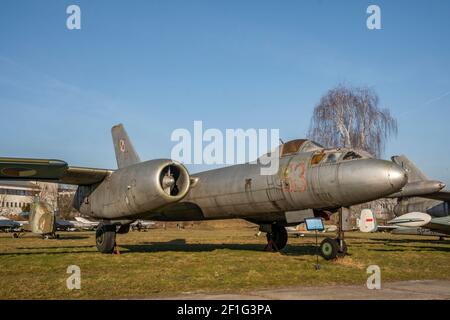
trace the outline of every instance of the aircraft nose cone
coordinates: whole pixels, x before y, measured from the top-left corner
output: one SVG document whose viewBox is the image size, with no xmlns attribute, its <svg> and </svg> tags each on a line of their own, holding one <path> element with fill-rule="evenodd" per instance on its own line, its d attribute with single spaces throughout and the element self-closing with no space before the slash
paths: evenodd
<svg viewBox="0 0 450 320">
<path fill-rule="evenodd" d="M 392 164 L 388 171 L 388 179 L 391 185 L 394 189 L 399 189 L 401 188 L 407 183 L 408 179 L 407 174 L 405 170 L 399 166 L 393 163 Z"/>
<path fill-rule="evenodd" d="M 328 193 L 335 199 L 338 204 L 352 205 L 353 204 L 366 202 L 385 197 L 401 190 L 407 182 L 408 178 L 405 170 L 391 161 L 376 159 L 364 159 L 360 160 L 344 162 L 339 165 L 338 174 L 338 180 L 335 187 L 329 182 L 327 188 Z M 321 185 L 326 185 L 330 178 L 321 180 Z M 329 175 L 321 175 L 325 178 L 331 176 Z"/>
</svg>

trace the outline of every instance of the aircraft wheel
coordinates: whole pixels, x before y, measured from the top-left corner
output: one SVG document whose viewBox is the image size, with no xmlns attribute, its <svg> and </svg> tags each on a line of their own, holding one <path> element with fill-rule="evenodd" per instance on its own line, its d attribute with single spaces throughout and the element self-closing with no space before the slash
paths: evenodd
<svg viewBox="0 0 450 320">
<path fill-rule="evenodd" d="M 282 250 L 286 245 L 288 240 L 288 235 L 286 230 L 285 227 L 278 225 L 272 225 L 272 232 L 266 234 L 267 239 L 268 243 L 271 239 L 274 242 L 278 250 Z"/>
<path fill-rule="evenodd" d="M 130 225 L 128 224 L 126 225 L 121 225 L 118 230 L 117 233 L 121 234 L 125 234 L 129 232 L 130 230 Z"/>
<path fill-rule="evenodd" d="M 19 238 L 19 235 L 17 233 L 13 233 L 13 238 Z"/>
<path fill-rule="evenodd" d="M 116 229 L 115 225 L 107 224 L 102 224 L 97 228 L 96 233 L 96 245 L 98 250 L 102 253 L 112 253 L 114 249 L 115 242 L 116 236 Z"/>
<path fill-rule="evenodd" d="M 327 237 L 321 242 L 320 247 L 320 252 L 322 256 L 325 260 L 330 260 L 335 259 L 338 255 L 339 246 L 336 240 Z"/>
</svg>

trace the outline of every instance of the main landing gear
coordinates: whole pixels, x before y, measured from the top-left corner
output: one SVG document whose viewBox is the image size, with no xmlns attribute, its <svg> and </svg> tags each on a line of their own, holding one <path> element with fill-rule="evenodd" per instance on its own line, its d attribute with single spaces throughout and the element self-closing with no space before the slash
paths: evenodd
<svg viewBox="0 0 450 320">
<path fill-rule="evenodd" d="M 338 212 L 339 216 L 338 229 L 337 233 L 337 237 L 334 239 L 328 237 L 323 240 L 320 245 L 320 252 L 323 258 L 327 260 L 330 260 L 338 258 L 343 257 L 347 254 L 347 246 L 344 240 L 343 221 L 343 210 L 349 210 L 346 208 L 341 208 Z"/>
<path fill-rule="evenodd" d="M 286 246 L 288 239 L 288 235 L 286 230 L 284 226 L 274 224 L 272 225 L 271 226 L 271 230 L 266 233 L 267 241 L 268 242 L 265 249 L 267 251 L 277 251 L 281 250 Z"/>
<path fill-rule="evenodd" d="M 116 226 L 112 224 L 110 224 L 100 223 L 96 231 L 96 245 L 98 250 L 102 253 L 113 253 L 116 245 Z"/>
<path fill-rule="evenodd" d="M 98 250 L 102 253 L 106 253 L 121 254 L 116 243 L 116 233 L 123 234 L 128 233 L 130 229 L 130 224 L 118 224 L 118 225 L 106 222 L 101 222 L 98 226 L 96 230 L 96 245 Z"/>
<path fill-rule="evenodd" d="M 46 240 L 51 239 L 60 239 L 60 235 L 54 232 L 50 233 L 43 234 L 41 235 L 42 239 Z"/>
</svg>

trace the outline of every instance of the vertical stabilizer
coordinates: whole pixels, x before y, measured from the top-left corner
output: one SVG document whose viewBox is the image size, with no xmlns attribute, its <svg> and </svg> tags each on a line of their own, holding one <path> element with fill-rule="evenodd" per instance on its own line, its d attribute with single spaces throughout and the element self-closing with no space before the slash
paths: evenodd
<svg viewBox="0 0 450 320">
<path fill-rule="evenodd" d="M 408 182 L 423 181 L 427 181 L 429 180 L 425 174 L 410 160 L 404 155 L 399 155 L 401 156 L 394 156 L 391 158 L 393 162 L 400 166 L 407 171 L 408 178 Z"/>
<path fill-rule="evenodd" d="M 33 233 L 45 235 L 48 234 L 52 234 L 56 231 L 55 216 L 53 211 L 51 207 L 46 203 L 42 201 L 35 200 L 31 205 L 30 211 L 29 222 L 31 229 Z"/>
<path fill-rule="evenodd" d="M 359 221 L 358 226 L 359 224 L 359 230 L 364 233 L 375 232 L 377 231 L 378 227 L 375 215 L 371 209 L 363 209 L 361 212 Z"/>
<path fill-rule="evenodd" d="M 140 159 L 135 150 L 122 124 L 114 125 L 111 130 L 117 163 L 119 169 L 128 166 L 139 163 Z"/>
</svg>

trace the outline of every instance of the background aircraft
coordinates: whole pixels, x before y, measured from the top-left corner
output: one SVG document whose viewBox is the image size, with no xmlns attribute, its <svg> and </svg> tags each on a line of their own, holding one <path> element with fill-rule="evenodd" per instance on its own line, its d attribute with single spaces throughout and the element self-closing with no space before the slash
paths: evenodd
<svg viewBox="0 0 450 320">
<path fill-rule="evenodd" d="M 56 226 L 57 230 L 68 231 L 82 230 L 86 230 L 91 231 L 96 229 L 99 223 L 100 222 L 93 222 L 86 219 L 81 218 L 81 220 L 80 221 L 80 217 L 75 217 L 75 220 L 68 220 L 56 218 L 55 223 L 56 221 Z"/>
<path fill-rule="evenodd" d="M 98 227 L 99 223 L 98 221 L 91 221 L 83 217 L 75 217 L 75 220 L 80 223 L 80 226 L 85 230 L 94 230 Z"/>
<path fill-rule="evenodd" d="M 146 231 L 149 229 L 156 228 L 156 223 L 152 221 L 138 220 L 130 224 L 131 231 L 132 230 L 142 231 Z"/>
<path fill-rule="evenodd" d="M 23 229 L 23 223 L 16 221 L 10 219 L 2 216 L 0 216 L 0 231 L 5 232 L 13 232 L 13 237 L 18 237 L 18 235 Z"/>
<path fill-rule="evenodd" d="M 386 226 L 376 226 L 375 216 L 367 211 L 361 214 L 360 223 L 360 230 L 367 232 L 373 232 L 377 230 L 387 230 L 396 233 L 409 234 L 432 235 L 442 237 L 450 234 L 450 215 L 449 211 L 450 191 L 446 190 L 441 190 L 446 186 L 438 181 L 431 180 L 411 161 L 405 155 L 391 157 L 392 161 L 404 168 L 408 174 L 408 182 L 403 189 L 399 192 L 389 196 L 397 198 L 398 202 L 393 211 L 397 217 L 387 222 Z"/>
<path fill-rule="evenodd" d="M 325 238 L 320 246 L 323 258 L 332 259 L 346 254 L 347 248 L 344 239 L 344 214 L 351 205 L 367 202 L 400 191 L 407 181 L 406 172 L 394 162 L 371 158 L 367 153 L 349 149 L 326 149 L 312 141 L 303 139 L 293 140 L 278 146 L 278 152 L 268 154 L 279 156 L 279 170 L 273 175 L 261 175 L 261 169 L 265 167 L 260 157 L 255 164 L 246 163 L 198 173 L 191 177 L 183 165 L 169 159 L 159 159 L 141 162 L 122 125 L 112 127 L 112 133 L 118 169 L 112 170 L 68 166 L 64 161 L 45 159 L 0 158 L 0 178 L 14 180 L 42 180 L 78 185 L 73 206 L 83 214 L 102 221 L 96 232 L 96 244 L 99 252 L 112 253 L 116 242 L 116 233 L 127 233 L 132 222 L 138 219 L 146 219 L 160 221 L 182 221 L 242 218 L 259 225 L 262 232 L 266 232 L 269 247 L 279 251 L 286 245 L 288 237 L 285 226 L 296 225 L 311 217 L 327 217 L 338 212 L 340 221 L 336 239 Z"/>
<path fill-rule="evenodd" d="M 412 212 L 393 219 L 387 222 L 387 225 L 378 225 L 374 213 L 369 209 L 363 209 L 359 221 L 359 230 L 363 232 L 370 232 L 385 231 L 397 234 L 424 235 L 429 236 L 438 236 L 441 241 L 445 236 L 450 236 L 450 217 L 444 217 L 434 218 L 429 215 L 419 212 Z"/>
</svg>

